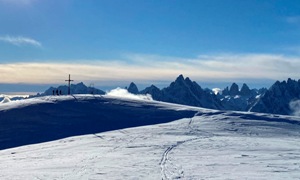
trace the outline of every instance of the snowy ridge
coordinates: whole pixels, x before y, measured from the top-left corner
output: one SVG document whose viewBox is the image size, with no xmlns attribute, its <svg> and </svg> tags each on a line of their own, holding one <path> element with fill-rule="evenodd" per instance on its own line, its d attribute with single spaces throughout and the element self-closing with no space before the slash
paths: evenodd
<svg viewBox="0 0 300 180">
<path fill-rule="evenodd" d="M 300 117 L 244 112 L 222 111 L 198 108 L 154 101 L 112 97 L 106 96 L 76 95 L 74 96 L 51 96 L 34 99 L 30 101 L 26 100 L 19 105 L 6 106 L 0 110 L 1 124 L 8 123 L 18 117 L 31 124 L 31 127 L 22 125 L 20 129 L 12 127 L 13 132 L 20 131 L 25 127 L 30 127 L 30 134 L 34 128 L 33 123 L 38 119 L 53 123 L 57 126 L 62 125 L 66 122 L 73 123 L 84 120 L 76 126 L 62 126 L 64 131 L 59 131 L 59 128 L 55 129 L 55 134 L 64 132 L 68 128 L 78 128 L 87 124 L 92 123 L 88 128 L 114 124 L 114 128 L 104 130 L 100 133 L 89 131 L 80 136 L 69 135 L 62 139 L 58 137 L 48 142 L 0 150 L 0 179 L 176 179 L 180 178 L 187 179 L 300 179 L 300 172 L 300 131 Z M 135 127 L 138 123 L 132 123 L 132 128 L 120 129 L 120 122 L 130 123 L 136 119 L 146 121 L 147 126 Z M 102 121 L 98 124 L 94 121 L 88 120 L 94 116 L 108 118 L 110 121 Z M 5 143 L 8 137 L 2 136 L 10 131 L 1 127 L 1 144 Z M 41 112 L 34 117 L 28 112 L 36 108 Z M 169 123 L 149 125 L 165 121 Z M 47 124 L 47 128 L 51 128 L 51 124 Z M 30 119 L 24 118 L 26 114 Z M 54 121 L 57 117 L 60 121 Z M 4 121 L 2 117 L 6 117 Z"/>
<path fill-rule="evenodd" d="M 7 133 L 0 133 L 0 149 L 8 148 L 23 145 L 42 142 L 78 135 L 97 133 L 105 131 L 123 128 L 145 125 L 168 122 L 185 117 L 191 117 L 195 114 L 196 110 L 187 110 L 188 106 L 171 105 L 167 103 L 160 103 L 153 101 L 136 99 L 120 98 L 112 96 L 90 95 L 74 95 L 72 96 L 46 96 L 28 99 L 20 101 L 14 101 L 0 105 L 0 121 L 1 125 L 0 130 Z"/>
</svg>

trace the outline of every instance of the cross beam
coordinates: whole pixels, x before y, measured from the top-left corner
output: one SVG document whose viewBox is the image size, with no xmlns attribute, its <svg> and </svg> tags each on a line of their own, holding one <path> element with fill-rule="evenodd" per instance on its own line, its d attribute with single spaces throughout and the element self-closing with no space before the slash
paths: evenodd
<svg viewBox="0 0 300 180">
<path fill-rule="evenodd" d="M 75 80 L 71 80 L 70 75 L 69 73 L 69 79 L 64 81 L 68 81 L 68 95 L 70 95 L 70 82 Z"/>
</svg>

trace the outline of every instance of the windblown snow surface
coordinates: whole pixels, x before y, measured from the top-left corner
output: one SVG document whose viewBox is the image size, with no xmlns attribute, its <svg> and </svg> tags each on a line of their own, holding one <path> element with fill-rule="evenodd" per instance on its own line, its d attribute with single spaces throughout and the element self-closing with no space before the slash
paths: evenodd
<svg viewBox="0 0 300 180">
<path fill-rule="evenodd" d="M 300 122 L 298 117 L 211 110 L 146 100 L 135 100 L 104 96 L 75 95 L 56 97 L 52 96 L 36 98 L 7 103 L 0 105 L 0 147 L 0 179 L 160 179 L 300 179 Z"/>
</svg>

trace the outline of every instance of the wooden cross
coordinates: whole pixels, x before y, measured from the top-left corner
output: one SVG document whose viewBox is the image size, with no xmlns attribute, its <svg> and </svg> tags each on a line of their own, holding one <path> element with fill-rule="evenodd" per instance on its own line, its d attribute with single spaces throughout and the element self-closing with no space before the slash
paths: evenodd
<svg viewBox="0 0 300 180">
<path fill-rule="evenodd" d="M 74 80 L 71 80 L 70 75 L 69 73 L 69 79 L 64 81 L 68 81 L 68 95 L 70 95 L 70 82 Z"/>
</svg>

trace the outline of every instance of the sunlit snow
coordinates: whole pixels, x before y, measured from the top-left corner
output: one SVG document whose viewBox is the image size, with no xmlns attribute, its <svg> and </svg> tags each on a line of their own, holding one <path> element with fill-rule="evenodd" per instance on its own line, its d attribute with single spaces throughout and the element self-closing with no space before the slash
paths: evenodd
<svg viewBox="0 0 300 180">
<path fill-rule="evenodd" d="M 139 109 L 155 107 L 158 113 L 172 109 L 176 111 L 191 111 L 195 112 L 194 116 L 187 118 L 180 118 L 175 121 L 167 123 L 122 129 L 106 132 L 70 137 L 53 141 L 1 150 L 0 155 L 0 179 L 175 179 L 179 178 L 188 179 L 300 179 L 300 173 L 300 121 L 299 117 L 212 110 L 144 100 L 124 100 L 107 96 L 82 96 L 73 96 L 77 99 L 73 103 L 82 103 L 80 106 L 93 101 L 105 102 L 101 106 L 112 104 L 127 107 L 127 110 L 138 108 Z M 26 101 L 20 106 L 13 104 L 9 106 L 0 105 L 0 117 L 6 113 L 5 111 L 13 108 L 21 110 L 29 106 L 39 106 L 46 103 L 59 106 L 59 102 L 70 100 L 72 96 L 54 97 L 49 96 Z M 116 115 L 115 117 L 121 122 L 125 117 Z M 69 117 L 64 111 L 60 111 L 62 116 Z M 146 116 L 143 111 L 136 111 L 142 116 Z M 100 112 L 105 115 L 106 111 Z"/>
</svg>

